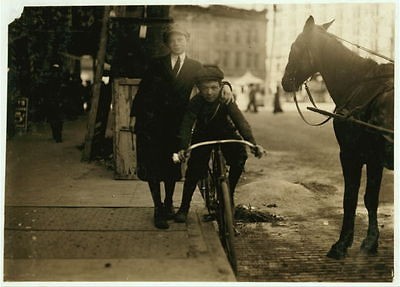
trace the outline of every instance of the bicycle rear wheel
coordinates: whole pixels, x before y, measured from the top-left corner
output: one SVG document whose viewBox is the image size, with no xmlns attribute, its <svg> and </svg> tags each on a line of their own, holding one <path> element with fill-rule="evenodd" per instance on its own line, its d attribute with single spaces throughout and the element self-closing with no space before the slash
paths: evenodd
<svg viewBox="0 0 400 287">
<path fill-rule="evenodd" d="M 219 199 L 218 223 L 219 227 L 219 231 L 220 239 L 227 255 L 229 261 L 236 275 L 237 269 L 237 264 L 236 253 L 234 245 L 234 231 L 233 214 L 229 189 L 227 182 L 223 180 L 220 185 L 221 191 L 220 195 L 223 197 Z"/>
</svg>

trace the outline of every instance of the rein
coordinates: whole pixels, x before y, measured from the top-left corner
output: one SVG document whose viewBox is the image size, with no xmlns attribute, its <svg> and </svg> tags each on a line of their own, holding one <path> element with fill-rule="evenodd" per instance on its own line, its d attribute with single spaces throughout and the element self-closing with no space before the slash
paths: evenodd
<svg viewBox="0 0 400 287">
<path fill-rule="evenodd" d="M 333 34 L 327 32 L 327 35 L 343 42 L 345 42 L 356 47 L 361 50 L 365 51 L 373 55 L 377 56 L 386 60 L 392 63 L 396 62 L 392 59 L 374 51 L 370 49 L 364 47 L 360 45 L 344 39 L 340 37 Z"/>
<path fill-rule="evenodd" d="M 330 116 L 329 115 L 326 119 L 319 123 L 312 123 L 307 120 L 301 111 L 300 107 L 299 106 L 296 94 L 296 89 L 293 89 L 293 98 L 296 105 L 297 110 L 300 116 L 305 123 L 311 126 L 321 126 L 328 122 L 332 117 Z M 313 106 L 318 109 L 306 83 L 305 81 L 304 84 L 304 85 L 309 99 Z"/>
</svg>

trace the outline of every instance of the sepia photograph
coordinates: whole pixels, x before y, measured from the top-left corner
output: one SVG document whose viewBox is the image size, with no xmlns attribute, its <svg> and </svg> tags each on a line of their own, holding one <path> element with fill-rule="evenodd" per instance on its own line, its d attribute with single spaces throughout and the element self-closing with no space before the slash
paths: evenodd
<svg viewBox="0 0 400 287">
<path fill-rule="evenodd" d="M 1 204 L 2 264 L 1 286 L 119 286 L 306 286 L 313 284 L 336 286 L 367 285 L 398 286 L 398 229 L 395 188 L 395 79 L 395 57 L 398 44 L 399 5 L 397 1 L 303 1 L 205 2 L 193 3 L 118 1 L 6 1 L 2 2 L 2 72 L 1 125 L 3 200 Z"/>
</svg>

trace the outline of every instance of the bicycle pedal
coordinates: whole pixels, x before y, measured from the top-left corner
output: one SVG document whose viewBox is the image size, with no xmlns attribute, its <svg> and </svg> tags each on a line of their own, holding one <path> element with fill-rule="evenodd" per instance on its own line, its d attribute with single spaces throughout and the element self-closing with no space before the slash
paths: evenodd
<svg viewBox="0 0 400 287">
<path fill-rule="evenodd" d="M 215 220 L 216 219 L 215 215 L 211 214 L 207 214 L 203 215 L 203 222 L 210 222 Z"/>
</svg>

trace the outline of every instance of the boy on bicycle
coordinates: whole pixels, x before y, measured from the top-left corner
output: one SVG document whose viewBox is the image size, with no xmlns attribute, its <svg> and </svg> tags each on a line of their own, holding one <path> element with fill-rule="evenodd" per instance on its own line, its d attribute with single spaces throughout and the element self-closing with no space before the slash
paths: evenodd
<svg viewBox="0 0 400 287">
<path fill-rule="evenodd" d="M 263 152 L 262 146 L 256 145 L 250 126 L 234 101 L 227 105 L 220 104 L 221 84 L 225 74 L 216 66 L 204 66 L 199 71 L 195 79 L 199 92 L 190 101 L 179 130 L 180 150 L 178 154 L 181 161 L 185 160 L 185 151 L 191 142 L 192 144 L 200 142 L 212 140 L 233 139 L 241 140 L 242 138 L 252 143 L 256 146 L 252 151 L 259 159 L 262 156 Z M 175 222 L 186 222 L 191 200 L 198 181 L 206 175 L 212 146 L 203 146 L 192 151 L 187 165 L 181 205 L 175 216 Z M 233 204 L 233 195 L 247 159 L 247 153 L 245 147 L 238 143 L 230 143 L 222 145 L 222 151 L 227 163 L 230 167 L 229 172 L 229 183 Z"/>
</svg>

